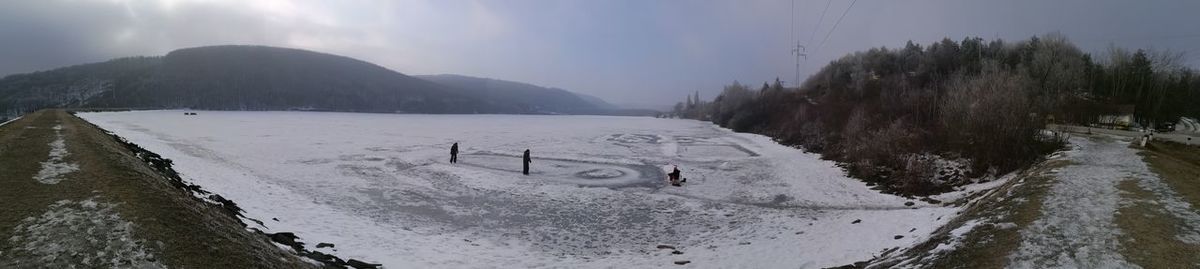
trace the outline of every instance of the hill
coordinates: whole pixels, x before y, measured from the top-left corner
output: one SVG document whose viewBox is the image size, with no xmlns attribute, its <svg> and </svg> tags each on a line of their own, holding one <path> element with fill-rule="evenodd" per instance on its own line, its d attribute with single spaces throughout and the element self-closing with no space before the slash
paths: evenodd
<svg viewBox="0 0 1200 269">
<path fill-rule="evenodd" d="M 675 116 L 711 121 L 737 131 L 763 134 L 842 163 L 849 174 L 901 193 L 922 195 L 950 191 L 953 187 L 1026 168 L 1066 142 L 1043 131 L 1047 123 L 1102 126 L 1101 118 L 1128 113 L 1136 125 L 1146 127 L 1169 126 L 1181 117 L 1199 115 L 1196 103 L 1200 102 L 1200 74 L 1172 60 L 1171 53 L 1113 48 L 1109 53 L 1093 55 L 1081 50 L 1063 36 L 1052 34 L 1013 42 L 967 38 L 959 42 L 947 39 L 924 46 L 910 42 L 901 48 L 875 48 L 846 55 L 822 68 L 798 88 L 785 88 L 779 83 L 758 88 L 735 82 L 709 103 L 694 96 L 676 106 Z"/>
<path fill-rule="evenodd" d="M 521 113 L 596 114 L 606 111 L 601 101 L 587 100 L 567 91 L 508 81 L 488 80 L 457 76 L 443 76 L 438 79 L 454 85 L 449 86 L 410 76 L 367 62 L 347 57 L 303 50 L 260 46 L 211 46 L 176 50 L 164 56 L 123 58 L 26 74 L 11 75 L 0 80 L 0 118 L 9 118 L 42 108 L 54 107 L 127 108 L 146 108 L 159 109 L 182 108 L 225 110 L 308 110 L 362 112 L 443 113 Z"/>
<path fill-rule="evenodd" d="M 491 101 L 495 105 L 515 105 L 514 109 L 539 113 L 564 114 L 604 114 L 617 108 L 598 98 L 576 94 L 559 88 L 551 88 L 518 82 L 494 79 L 448 74 L 440 75 L 422 75 L 416 77 L 463 90 L 466 95 L 479 97 Z"/>
<path fill-rule="evenodd" d="M 287 250 L 272 243 L 273 238 L 288 237 L 289 233 L 265 234 L 243 221 L 240 208 L 232 202 L 181 180 L 169 161 L 115 136 L 61 110 L 42 110 L 0 127 L 0 163 L 5 169 L 0 175 L 0 199 L 6 202 L 0 212 L 0 262 L 0 268 L 67 268 L 83 265 L 94 268 L 342 268 L 346 262 L 324 262 L 322 267 L 299 256 L 315 260 L 322 257 L 302 248 Z"/>
</svg>

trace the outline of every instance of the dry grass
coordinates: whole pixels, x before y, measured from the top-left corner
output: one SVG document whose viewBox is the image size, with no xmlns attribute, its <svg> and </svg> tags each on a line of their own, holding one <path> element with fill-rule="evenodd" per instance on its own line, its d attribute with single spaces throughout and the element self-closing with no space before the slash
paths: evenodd
<svg viewBox="0 0 1200 269">
<path fill-rule="evenodd" d="M 1130 261 L 1145 268 L 1181 268 L 1190 265 L 1200 265 L 1200 256 L 1194 255 L 1200 252 L 1200 245 L 1193 245 L 1179 241 L 1176 237 L 1185 223 L 1162 208 L 1156 201 L 1161 199 L 1157 194 L 1139 187 L 1134 179 L 1122 182 L 1118 187 L 1122 190 L 1122 198 L 1127 201 L 1119 210 L 1116 220 L 1118 227 L 1125 233 L 1121 241 L 1122 246 L 1121 253 Z M 1193 205 L 1200 205 L 1200 148 L 1174 143 L 1154 142 L 1139 153 L 1155 173 L 1186 201 Z"/>
<path fill-rule="evenodd" d="M 1173 189 L 1195 208 L 1200 205 L 1200 147 L 1168 142 L 1156 142 L 1148 145 L 1146 149 L 1140 153 L 1151 169 Z"/>
<path fill-rule="evenodd" d="M 1017 228 L 1000 229 L 991 225 L 980 225 L 964 235 L 960 244 L 956 249 L 945 254 L 927 267 L 932 268 L 1005 268 L 1008 263 L 1008 253 L 1012 253 L 1019 247 L 1022 240 L 1020 229 L 1029 225 L 1041 216 L 1042 200 L 1054 179 L 1051 170 L 1068 165 L 1067 161 L 1050 161 L 1032 170 L 1024 178 L 1024 183 L 999 190 L 998 194 L 1012 193 L 1001 201 L 993 197 L 980 201 L 959 219 L 970 220 L 987 220 L 992 223 L 1015 223 Z"/>
<path fill-rule="evenodd" d="M 20 120 L 0 128 L 0 176 L 0 201 L 5 201 L 5 206 L 0 207 L 0 238 L 8 238 L 11 230 L 24 218 L 41 214 L 55 201 L 66 199 L 77 201 L 100 195 L 100 201 L 118 204 L 117 210 L 123 219 L 135 223 L 134 236 L 154 243 L 146 246 L 159 255 L 166 266 L 176 268 L 308 268 L 313 266 L 281 250 L 267 241 L 265 237 L 248 232 L 238 221 L 221 212 L 219 207 L 205 203 L 174 187 L 107 135 L 78 118 L 61 111 L 37 111 Z M 66 175 L 67 179 L 55 185 L 43 185 L 31 178 L 40 168 L 40 162 L 47 158 L 48 144 L 56 136 L 50 128 L 60 122 L 63 126 L 63 132 L 70 155 L 65 160 L 79 165 L 80 171 Z M 0 240 L 0 249 L 6 249 L 7 240 Z"/>
<path fill-rule="evenodd" d="M 1041 216 L 1042 200 L 1054 178 L 1051 170 L 1070 164 L 1066 161 L 1054 160 L 1041 163 L 1028 170 L 1017 178 L 999 188 L 989 196 L 980 198 L 960 215 L 935 232 L 933 239 L 909 249 L 901 256 L 922 259 L 919 268 L 1003 268 L 1008 264 L 1007 255 L 1018 248 L 1022 239 L 1019 231 Z M 989 223 L 1016 223 L 1016 228 L 1003 229 L 990 225 L 979 225 L 962 237 L 955 249 L 934 256 L 931 252 L 939 245 L 951 240 L 949 232 L 972 220 L 985 220 Z M 875 267 L 886 268 L 894 265 L 885 263 Z"/>
<path fill-rule="evenodd" d="M 1135 180 L 1127 180 L 1120 183 L 1118 187 L 1122 192 L 1122 198 L 1127 201 L 1118 211 L 1116 223 L 1124 234 L 1121 238 L 1121 254 L 1133 263 L 1148 269 L 1159 268 L 1180 268 L 1189 264 L 1200 264 L 1200 256 L 1193 255 L 1200 252 L 1200 246 L 1183 243 L 1175 238 L 1179 225 L 1184 225 L 1181 221 L 1165 211 L 1157 204 L 1153 202 L 1158 199 L 1157 195 L 1138 186 Z"/>
</svg>

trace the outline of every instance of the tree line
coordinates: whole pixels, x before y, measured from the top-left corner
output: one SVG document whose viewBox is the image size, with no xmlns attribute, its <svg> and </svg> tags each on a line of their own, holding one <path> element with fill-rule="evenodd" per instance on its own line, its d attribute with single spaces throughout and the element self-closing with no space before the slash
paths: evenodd
<svg viewBox="0 0 1200 269">
<path fill-rule="evenodd" d="M 757 88 L 734 81 L 711 101 L 702 101 L 698 93 L 675 105 L 671 116 L 710 121 L 735 131 L 765 134 L 784 144 L 798 146 L 840 163 L 850 175 L 899 193 L 924 195 L 947 191 L 954 186 L 1020 169 L 1063 146 L 1065 138 L 1043 131 L 1046 123 L 1097 124 L 1103 116 L 1123 113 L 1132 108 L 1132 117 L 1142 126 L 1159 126 L 1177 121 L 1180 116 L 1200 117 L 1200 79 L 1195 70 L 1182 65 L 1182 55 L 1164 51 L 1130 50 L 1113 47 L 1098 57 L 1085 53 L 1060 34 L 1050 34 L 1016 42 L 988 41 L 975 37 L 956 42 L 947 38 L 924 47 L 910 41 L 901 49 L 881 47 L 853 53 L 831 62 L 796 88 L 786 88 L 778 81 Z"/>
</svg>

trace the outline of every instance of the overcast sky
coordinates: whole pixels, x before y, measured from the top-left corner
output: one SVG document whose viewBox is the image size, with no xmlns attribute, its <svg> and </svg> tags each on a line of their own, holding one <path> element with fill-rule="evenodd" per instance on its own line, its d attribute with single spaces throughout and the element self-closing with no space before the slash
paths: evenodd
<svg viewBox="0 0 1200 269">
<path fill-rule="evenodd" d="M 625 1 L 523 0 L 483 1 L 430 0 L 362 1 L 190 0 L 133 1 L 111 0 L 20 0 L 0 2 L 0 75 L 22 73 L 134 55 L 162 55 L 174 49 L 207 45 L 248 44 L 299 48 L 360 58 L 406 74 L 458 74 L 521 81 L 594 95 L 618 104 L 672 104 L 696 89 L 707 99 L 733 80 L 754 84 L 776 79 L 793 80 L 796 59 L 789 53 L 797 40 L 808 48 L 809 57 L 802 71 L 806 74 L 847 53 L 879 46 L 900 47 L 909 39 L 924 45 L 948 37 L 957 41 L 969 36 L 1015 40 L 1050 32 L 1061 32 L 1086 51 L 1103 52 L 1111 43 L 1121 47 L 1166 49 L 1187 53 L 1186 64 L 1200 67 L 1200 1 L 926 1 L 842 0 L 766 1 Z"/>
</svg>

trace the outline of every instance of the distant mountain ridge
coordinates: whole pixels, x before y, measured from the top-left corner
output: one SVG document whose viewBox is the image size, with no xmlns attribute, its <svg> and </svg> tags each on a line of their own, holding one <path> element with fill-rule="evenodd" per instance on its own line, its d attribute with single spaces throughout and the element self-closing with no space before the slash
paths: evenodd
<svg viewBox="0 0 1200 269">
<path fill-rule="evenodd" d="M 616 109 L 616 107 L 595 97 L 580 95 L 562 89 L 545 87 L 519 82 L 450 74 L 442 74 L 440 75 L 419 75 L 415 77 L 463 90 L 467 95 L 483 97 L 484 99 L 509 104 L 515 104 L 528 111 L 547 113 L 582 114 L 599 114 Z"/>
<path fill-rule="evenodd" d="M 585 97 L 560 89 L 543 87 L 517 82 L 452 75 L 413 77 L 367 62 L 347 57 L 304 50 L 274 47 L 229 45 L 179 49 L 162 56 L 124 58 L 25 74 L 11 75 L 0 79 L 0 115 L 16 115 L 48 107 L 133 108 L 167 109 L 178 108 L 225 110 L 309 110 L 363 112 L 443 113 L 582 114 L 614 114 L 615 107 L 593 97 Z"/>
</svg>

